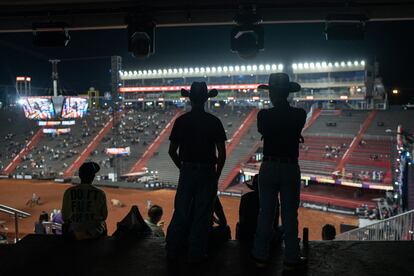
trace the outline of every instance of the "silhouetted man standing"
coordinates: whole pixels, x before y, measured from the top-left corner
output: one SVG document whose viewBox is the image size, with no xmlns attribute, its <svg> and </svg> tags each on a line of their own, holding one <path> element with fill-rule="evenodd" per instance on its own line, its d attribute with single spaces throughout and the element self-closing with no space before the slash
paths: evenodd
<svg viewBox="0 0 414 276">
<path fill-rule="evenodd" d="M 257 115 L 258 130 L 264 140 L 263 159 L 259 174 L 259 189 L 260 209 L 252 254 L 258 264 L 265 264 L 269 258 L 270 243 L 272 239 L 277 200 L 280 192 L 280 199 L 282 223 L 285 230 L 285 268 L 294 267 L 300 264 L 300 254 L 298 236 L 298 213 L 300 189 L 300 169 L 298 163 L 299 152 L 298 148 L 302 130 L 306 120 L 306 112 L 302 109 L 291 107 L 287 101 L 288 93 L 299 91 L 301 85 L 289 81 L 288 75 L 283 73 L 270 74 L 269 85 L 260 85 L 259 89 L 268 89 L 273 108 L 261 110 Z"/>
<path fill-rule="evenodd" d="M 190 98 L 192 107 L 191 111 L 184 114 L 177 119 L 171 132 L 169 154 L 180 171 L 179 181 L 175 199 L 173 218 L 168 228 L 167 235 L 167 254 L 170 259 L 174 259 L 180 254 L 184 246 L 188 244 L 188 257 L 191 262 L 201 261 L 206 257 L 208 236 L 217 192 L 217 184 L 226 159 L 225 142 L 227 140 L 223 126 L 220 120 L 213 115 L 204 111 L 204 105 L 208 98 L 217 96 L 217 90 L 208 91 L 206 82 L 193 82 L 190 91 L 181 89 L 182 96 Z M 216 156 L 216 148 L 218 153 Z"/>
</svg>

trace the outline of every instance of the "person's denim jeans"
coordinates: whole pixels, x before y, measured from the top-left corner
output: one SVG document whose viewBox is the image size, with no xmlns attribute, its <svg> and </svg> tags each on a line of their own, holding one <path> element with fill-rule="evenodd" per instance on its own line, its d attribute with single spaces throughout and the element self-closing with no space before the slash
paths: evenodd
<svg viewBox="0 0 414 276">
<path fill-rule="evenodd" d="M 177 256 L 181 250 L 188 245 L 188 254 L 190 258 L 195 258 L 204 257 L 207 252 L 208 235 L 213 213 L 215 200 L 217 193 L 217 180 L 215 166 L 211 165 L 195 164 L 186 163 L 181 166 L 178 186 L 176 193 L 174 205 L 174 213 L 170 224 L 168 228 L 166 240 L 167 244 L 167 254 L 172 257 Z"/>
<path fill-rule="evenodd" d="M 263 162 L 260 169 L 259 176 L 259 193 L 260 209 L 252 254 L 256 259 L 266 260 L 269 258 L 269 254 L 271 242 L 274 233 L 273 226 L 275 217 L 278 195 L 280 192 L 280 199 L 282 223 L 284 228 L 285 244 L 285 261 L 290 262 L 295 262 L 299 260 L 300 252 L 298 237 L 298 220 L 297 220 L 300 197 L 300 170 L 298 164 L 290 164 L 270 162 Z"/>
</svg>

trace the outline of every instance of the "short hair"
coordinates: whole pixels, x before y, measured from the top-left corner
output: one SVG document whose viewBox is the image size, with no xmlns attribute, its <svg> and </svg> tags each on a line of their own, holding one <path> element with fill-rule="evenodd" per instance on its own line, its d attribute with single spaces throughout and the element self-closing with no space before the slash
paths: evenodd
<svg viewBox="0 0 414 276">
<path fill-rule="evenodd" d="M 47 212 L 43 211 L 39 216 L 39 222 L 48 221 L 49 217 Z"/>
<path fill-rule="evenodd" d="M 333 225 L 329 224 L 325 224 L 322 229 L 322 240 L 334 240 L 336 235 L 336 229 Z"/>
<path fill-rule="evenodd" d="M 156 223 L 160 220 L 163 214 L 163 210 L 161 206 L 158 205 L 154 205 L 150 207 L 148 211 L 148 217 L 150 218 L 151 222 Z"/>
</svg>

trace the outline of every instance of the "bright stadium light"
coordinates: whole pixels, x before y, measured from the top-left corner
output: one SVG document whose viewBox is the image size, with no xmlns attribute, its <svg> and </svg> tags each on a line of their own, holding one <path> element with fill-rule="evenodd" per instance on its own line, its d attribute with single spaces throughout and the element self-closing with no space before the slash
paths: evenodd
<svg viewBox="0 0 414 276">
<path fill-rule="evenodd" d="M 304 68 L 307 69 L 309 68 L 309 64 L 308 63 L 304 63 Z"/>
<path fill-rule="evenodd" d="M 234 67 L 233 66 L 229 66 L 229 68 L 228 68 L 230 72 L 233 72 L 234 71 Z"/>
<path fill-rule="evenodd" d="M 198 67 L 194 67 L 196 68 L 194 69 L 195 73 L 199 73 L 199 68 Z"/>
<path fill-rule="evenodd" d="M 277 70 L 277 65 L 276 64 L 272 64 L 272 70 Z"/>
<path fill-rule="evenodd" d="M 216 72 L 216 67 L 212 67 L 211 70 L 213 73 Z"/>
<path fill-rule="evenodd" d="M 218 72 L 221 72 L 222 71 L 222 67 L 220 66 L 218 66 L 217 69 Z"/>
<path fill-rule="evenodd" d="M 226 72 L 228 71 L 228 67 L 227 66 L 223 66 L 223 71 Z"/>
<path fill-rule="evenodd" d="M 303 64 L 301 63 L 298 64 L 298 69 L 301 69 L 299 70 L 303 69 Z"/>
<path fill-rule="evenodd" d="M 257 71 L 257 65 L 253 65 L 252 68 L 253 71 Z"/>
<path fill-rule="evenodd" d="M 172 72 L 173 72 L 171 68 L 168 69 L 168 74 L 172 74 Z"/>
<path fill-rule="evenodd" d="M 153 72 L 154 76 L 155 75 L 157 74 L 157 70 L 154 69 Z"/>
<path fill-rule="evenodd" d="M 16 102 L 20 105 L 24 105 L 26 101 L 24 99 L 20 99 Z"/>
<path fill-rule="evenodd" d="M 147 70 L 144 70 L 143 73 L 145 75 L 147 75 Z"/>
<path fill-rule="evenodd" d="M 332 62 L 329 62 L 328 65 L 329 68 L 332 68 L 333 66 Z"/>
<path fill-rule="evenodd" d="M 339 62 L 335 62 L 334 65 L 335 67 L 339 67 L 339 65 L 340 67 Z"/>
<path fill-rule="evenodd" d="M 264 65 L 262 64 L 260 65 L 259 66 L 259 70 L 262 71 L 265 69 Z"/>
<path fill-rule="evenodd" d="M 297 64 L 293 63 L 292 65 L 292 69 L 295 70 L 297 70 Z"/>
<path fill-rule="evenodd" d="M 205 68 L 203 67 L 201 67 L 200 70 L 201 73 L 204 73 L 205 72 Z"/>
<path fill-rule="evenodd" d="M 346 65 L 346 64 L 343 60 L 340 65 L 342 66 L 340 67 L 345 67 Z"/>
<path fill-rule="evenodd" d="M 152 71 L 150 70 L 148 70 L 148 75 L 152 75 Z"/>
<path fill-rule="evenodd" d="M 282 65 L 284 64 L 279 64 L 278 66 L 278 70 L 281 71 L 283 71 L 284 66 Z"/>
<path fill-rule="evenodd" d="M 186 75 L 189 71 L 188 68 L 184 68 L 184 72 Z"/>
<path fill-rule="evenodd" d="M 133 75 L 133 72 L 131 71 L 129 71 L 128 75 L 131 76 Z"/>
<path fill-rule="evenodd" d="M 310 63 L 309 66 L 312 70 L 313 69 L 315 68 L 315 64 L 314 63 Z"/>
<path fill-rule="evenodd" d="M 235 68 L 235 70 L 236 72 L 240 71 L 240 66 L 236 65 Z"/>
<path fill-rule="evenodd" d="M 123 76 L 123 74 L 122 70 L 119 70 L 118 72 L 120 76 Z"/>
<path fill-rule="evenodd" d="M 211 67 L 206 67 L 205 69 L 207 73 L 209 73 L 211 69 L 209 68 Z"/>
<path fill-rule="evenodd" d="M 321 64 L 322 68 L 327 68 L 328 66 L 327 62 L 323 61 Z"/>
<path fill-rule="evenodd" d="M 240 69 L 242 70 L 240 71 L 246 71 L 246 66 L 242 65 Z"/>
<path fill-rule="evenodd" d="M 247 71 L 251 71 L 252 70 L 252 66 L 251 65 L 247 65 Z"/>
<path fill-rule="evenodd" d="M 178 71 L 181 75 L 183 73 L 183 69 L 181 68 L 179 68 Z"/>
<path fill-rule="evenodd" d="M 174 74 L 177 74 L 178 72 L 177 68 L 174 68 L 173 71 Z"/>
<path fill-rule="evenodd" d="M 168 73 L 167 69 L 163 69 L 162 71 L 164 75 L 168 74 Z"/>
<path fill-rule="evenodd" d="M 315 66 L 317 67 L 315 68 L 319 68 L 317 69 L 321 68 L 321 63 L 320 62 L 316 62 Z"/>
<path fill-rule="evenodd" d="M 162 75 L 162 70 L 160 69 L 158 69 L 158 74 L 161 75 Z"/>
<path fill-rule="evenodd" d="M 353 65 L 351 61 L 348 61 L 347 64 L 348 67 L 351 67 Z"/>
<path fill-rule="evenodd" d="M 360 62 L 362 66 L 365 66 L 365 61 L 363 60 Z"/>
<path fill-rule="evenodd" d="M 190 73 L 194 73 L 194 69 L 191 67 L 190 66 L 189 71 Z"/>
<path fill-rule="evenodd" d="M 358 61 L 354 61 L 354 66 L 359 66 L 359 62 Z"/>
<path fill-rule="evenodd" d="M 268 71 L 270 71 L 271 67 L 269 64 L 266 64 L 265 66 L 265 70 Z"/>
<path fill-rule="evenodd" d="M 142 75 L 143 74 L 141 70 L 139 70 L 138 73 L 138 75 Z"/>
</svg>

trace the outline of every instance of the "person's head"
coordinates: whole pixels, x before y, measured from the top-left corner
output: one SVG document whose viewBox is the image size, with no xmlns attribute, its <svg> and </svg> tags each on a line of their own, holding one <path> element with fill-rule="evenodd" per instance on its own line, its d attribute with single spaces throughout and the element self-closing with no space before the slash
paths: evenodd
<svg viewBox="0 0 414 276">
<path fill-rule="evenodd" d="M 322 240 L 334 240 L 336 236 L 336 230 L 334 226 L 330 224 L 327 224 L 323 226 L 322 231 Z"/>
<path fill-rule="evenodd" d="M 204 108 L 204 105 L 206 101 L 210 98 L 217 96 L 218 92 L 215 88 L 209 91 L 208 90 L 207 84 L 204 82 L 193 82 L 190 91 L 189 91 L 185 89 L 181 89 L 181 95 L 184 97 L 189 97 L 191 104 L 193 108 Z"/>
<path fill-rule="evenodd" d="M 39 216 L 39 222 L 41 222 L 48 221 L 49 217 L 47 212 L 43 211 Z"/>
<path fill-rule="evenodd" d="M 148 216 L 151 222 L 155 224 L 157 224 L 161 219 L 163 215 L 163 208 L 158 205 L 154 205 L 150 207 L 148 211 Z"/>
<path fill-rule="evenodd" d="M 280 102 L 286 101 L 286 100 L 289 95 L 289 93 L 296 92 L 300 91 L 301 87 L 298 83 L 294 82 L 290 82 L 288 74 L 283 73 L 274 73 L 269 76 L 269 85 L 261 85 L 257 88 L 269 90 L 269 97 L 273 105 L 275 105 Z"/>
<path fill-rule="evenodd" d="M 87 163 L 83 163 L 79 169 L 78 173 L 81 180 L 81 183 L 86 184 L 91 184 L 93 181 L 96 174 L 100 169 L 99 165 L 97 163 L 93 162 L 85 162 Z"/>
</svg>

